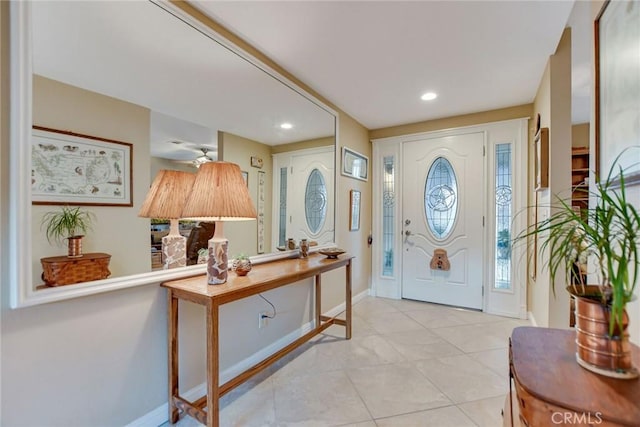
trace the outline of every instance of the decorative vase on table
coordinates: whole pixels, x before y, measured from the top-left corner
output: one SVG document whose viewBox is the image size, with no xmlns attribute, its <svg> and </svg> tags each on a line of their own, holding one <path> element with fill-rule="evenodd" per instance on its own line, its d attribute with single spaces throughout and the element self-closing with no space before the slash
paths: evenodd
<svg viewBox="0 0 640 427">
<path fill-rule="evenodd" d="M 300 248 L 300 255 L 302 258 L 306 258 L 308 257 L 309 247 L 309 243 L 307 239 L 301 239 L 299 246 Z"/>
</svg>

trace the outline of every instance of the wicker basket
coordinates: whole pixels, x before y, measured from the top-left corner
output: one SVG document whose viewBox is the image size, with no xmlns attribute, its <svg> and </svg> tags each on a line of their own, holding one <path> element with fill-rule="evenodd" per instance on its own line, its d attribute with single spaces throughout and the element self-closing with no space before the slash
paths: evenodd
<svg viewBox="0 0 640 427">
<path fill-rule="evenodd" d="M 71 258 L 63 256 L 57 257 L 42 258 L 41 261 L 43 269 L 42 278 L 44 282 L 47 286 L 59 286 L 103 279 L 110 277 L 109 264 L 111 255 L 103 253 L 94 253 L 90 254 L 85 254 L 79 258 Z"/>
</svg>

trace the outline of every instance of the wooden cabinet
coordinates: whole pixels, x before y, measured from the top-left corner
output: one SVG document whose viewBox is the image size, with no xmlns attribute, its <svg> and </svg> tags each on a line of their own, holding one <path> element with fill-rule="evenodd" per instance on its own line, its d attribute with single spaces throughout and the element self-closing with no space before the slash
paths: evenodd
<svg viewBox="0 0 640 427">
<path fill-rule="evenodd" d="M 583 368 L 576 361 L 575 354 L 576 350 L 575 331 L 557 329 L 530 327 L 518 327 L 513 330 L 510 343 L 510 369 L 517 397 L 514 408 L 506 407 L 505 425 L 511 425 L 511 414 L 508 410 L 513 409 L 514 420 L 513 424 L 529 427 L 564 425 L 610 427 L 636 427 L 640 425 L 640 381 L 617 379 L 598 375 Z M 632 359 L 636 367 L 640 365 L 640 348 L 632 344 Z M 506 405 L 511 405 L 507 399 Z"/>
<path fill-rule="evenodd" d="M 572 150 L 572 206 L 576 209 L 588 209 L 589 180 L 590 178 L 589 165 L 589 149 L 586 147 L 574 147 Z"/>
</svg>

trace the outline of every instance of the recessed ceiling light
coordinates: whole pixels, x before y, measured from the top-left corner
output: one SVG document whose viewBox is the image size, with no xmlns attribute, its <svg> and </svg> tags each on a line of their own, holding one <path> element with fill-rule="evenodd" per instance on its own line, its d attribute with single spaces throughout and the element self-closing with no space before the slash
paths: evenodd
<svg viewBox="0 0 640 427">
<path fill-rule="evenodd" d="M 283 123 L 279 126 L 283 129 L 290 129 L 294 126 L 292 124 L 288 123 Z"/>
<path fill-rule="evenodd" d="M 421 99 L 426 101 L 433 100 L 437 98 L 437 94 L 433 92 L 426 92 L 428 93 L 424 93 L 421 97 Z"/>
</svg>

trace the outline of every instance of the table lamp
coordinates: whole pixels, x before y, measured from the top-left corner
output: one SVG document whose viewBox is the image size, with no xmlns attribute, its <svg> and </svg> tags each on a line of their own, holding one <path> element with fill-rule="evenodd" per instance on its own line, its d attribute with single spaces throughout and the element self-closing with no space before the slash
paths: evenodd
<svg viewBox="0 0 640 427">
<path fill-rule="evenodd" d="M 168 235 L 162 238 L 163 269 L 167 269 L 186 266 L 186 238 L 179 234 L 179 219 L 186 200 L 191 190 L 196 174 L 172 170 L 160 170 L 155 178 L 140 210 L 138 216 L 147 218 L 170 219 L 170 230 Z"/>
<path fill-rule="evenodd" d="M 209 256 L 207 267 L 207 280 L 210 285 L 227 283 L 228 241 L 223 235 L 223 221 L 239 221 L 256 219 L 257 214 L 239 166 L 233 163 L 221 161 L 203 163 L 198 171 L 190 194 L 182 211 L 182 218 L 210 221 L 216 221 L 214 234 L 208 243 Z"/>
</svg>

